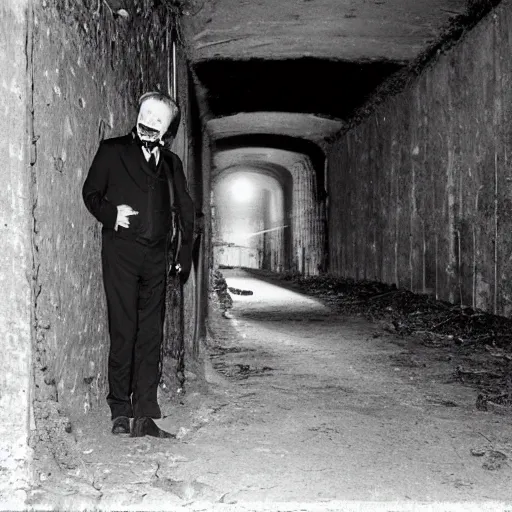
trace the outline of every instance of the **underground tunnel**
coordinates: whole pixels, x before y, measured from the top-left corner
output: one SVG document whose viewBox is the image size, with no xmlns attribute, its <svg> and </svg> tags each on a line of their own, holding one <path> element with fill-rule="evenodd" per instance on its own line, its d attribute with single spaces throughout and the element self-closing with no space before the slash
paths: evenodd
<svg viewBox="0 0 512 512">
<path fill-rule="evenodd" d="M 3 237 L 0 312 L 2 355 L 0 362 L 0 505 L 6 509 L 199 509 L 207 501 L 209 509 L 257 510 L 278 503 L 307 510 L 323 503 L 339 510 L 355 504 L 382 511 L 390 503 L 439 503 L 467 510 L 506 506 L 510 478 L 512 397 L 510 387 L 511 334 L 510 96 L 512 3 L 508 0 L 389 0 L 366 2 L 323 0 L 250 1 L 242 0 L 5 0 L 0 7 L 1 156 L 0 163 Z M 113 436 L 107 404 L 110 338 L 102 266 L 102 226 L 86 209 L 80 192 L 101 142 L 128 134 L 136 125 L 140 96 L 149 91 L 161 91 L 177 102 L 181 116 L 160 151 L 172 151 L 182 163 L 195 218 L 190 244 L 191 274 L 166 276 L 158 395 L 163 417 L 156 423 L 173 438 Z"/>
</svg>

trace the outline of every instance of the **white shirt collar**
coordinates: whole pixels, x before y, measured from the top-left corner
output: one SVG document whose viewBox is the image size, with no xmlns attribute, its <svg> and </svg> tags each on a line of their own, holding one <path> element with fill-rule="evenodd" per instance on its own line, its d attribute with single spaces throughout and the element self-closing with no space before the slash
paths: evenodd
<svg viewBox="0 0 512 512">
<path fill-rule="evenodd" d="M 160 153 L 159 147 L 157 146 L 150 151 L 149 149 L 143 146 L 142 147 L 143 153 L 147 162 L 149 160 L 152 152 L 154 154 L 157 165 L 159 163 Z"/>
</svg>

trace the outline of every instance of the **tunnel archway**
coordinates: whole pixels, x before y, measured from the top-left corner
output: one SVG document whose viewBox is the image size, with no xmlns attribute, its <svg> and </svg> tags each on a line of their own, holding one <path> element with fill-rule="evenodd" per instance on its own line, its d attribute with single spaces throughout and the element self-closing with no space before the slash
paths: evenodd
<svg viewBox="0 0 512 512">
<path fill-rule="evenodd" d="M 316 190 L 321 197 L 325 197 L 327 193 L 326 189 L 325 164 L 326 159 L 324 150 L 316 143 L 310 140 L 281 134 L 266 133 L 252 134 L 242 134 L 223 136 L 217 133 L 213 133 L 214 143 L 214 150 L 217 154 L 221 154 L 227 151 L 241 150 L 243 148 L 252 148 L 254 151 L 257 148 L 265 148 L 297 154 L 303 155 L 309 159 L 315 174 L 316 186 Z M 218 120 L 210 121 L 210 125 L 221 120 L 217 119 Z M 262 158 L 255 158 L 256 162 L 261 162 Z"/>
<path fill-rule="evenodd" d="M 326 142 L 335 126 L 339 128 L 339 122 L 315 116 L 269 112 L 251 112 L 218 118 L 208 121 L 207 128 L 213 142 L 214 162 L 212 172 L 213 180 L 216 174 L 237 164 L 256 167 L 260 169 L 272 169 L 274 165 L 285 170 L 284 175 L 289 176 L 289 188 L 286 194 L 288 227 L 285 231 L 286 256 L 284 269 L 309 275 L 326 271 L 328 263 L 327 228 L 328 195 L 327 191 Z M 297 126 L 307 129 L 303 136 L 297 136 Z"/>
<path fill-rule="evenodd" d="M 289 265 L 290 227 L 287 213 L 289 208 L 291 191 L 291 176 L 286 169 L 268 165 L 251 165 L 235 165 L 217 174 L 212 187 L 212 211 L 213 253 L 215 264 L 221 266 L 233 266 L 282 271 Z"/>
<path fill-rule="evenodd" d="M 310 157 L 301 152 L 272 147 L 261 147 L 252 145 L 217 151 L 214 156 L 214 166 L 212 171 L 213 195 L 212 207 L 215 208 L 215 183 L 226 173 L 241 167 L 247 169 L 249 168 L 273 177 L 280 182 L 284 190 L 285 220 L 287 228 L 283 229 L 283 236 L 279 239 L 283 246 L 284 256 L 282 265 L 271 265 L 271 270 L 282 271 L 293 271 L 308 275 L 320 273 L 325 267 L 326 241 L 325 223 L 325 194 L 318 188 L 318 177 Z"/>
</svg>

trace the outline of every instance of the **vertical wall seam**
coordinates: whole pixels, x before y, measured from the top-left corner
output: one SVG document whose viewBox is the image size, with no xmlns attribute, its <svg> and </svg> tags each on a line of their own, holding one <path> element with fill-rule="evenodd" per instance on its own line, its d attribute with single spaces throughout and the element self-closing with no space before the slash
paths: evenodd
<svg viewBox="0 0 512 512">
<path fill-rule="evenodd" d="M 498 227 L 498 195 L 499 191 L 498 178 L 498 168 L 499 120 L 501 103 L 495 99 L 499 98 L 502 91 L 497 89 L 500 78 L 500 74 L 497 69 L 498 65 L 499 55 L 497 49 L 498 45 L 497 40 L 497 18 L 494 16 L 493 25 L 493 33 L 494 67 L 493 65 L 494 73 L 495 98 L 494 100 L 494 137 L 495 141 L 494 154 L 494 279 L 493 302 L 493 313 L 497 315 L 498 303 L 498 264 L 499 250 Z"/>
<path fill-rule="evenodd" d="M 34 85 L 33 60 L 34 44 L 33 29 L 34 25 L 33 6 L 33 0 L 28 0 L 26 22 L 27 22 L 25 47 L 26 63 L 26 122 L 28 142 L 27 151 L 27 162 L 29 162 L 30 168 L 29 190 L 30 212 L 31 216 L 29 221 L 31 224 L 30 228 L 31 260 L 31 279 L 30 283 L 31 293 L 31 345 L 30 355 L 28 359 L 29 369 L 29 373 L 31 380 L 31 384 L 29 392 L 29 424 L 32 426 L 34 422 L 31 403 L 33 398 L 34 389 L 33 382 L 33 365 L 32 356 L 34 347 L 36 314 L 35 307 L 36 294 L 34 286 L 37 280 L 36 260 L 35 256 L 33 235 L 34 223 L 34 219 L 33 215 L 34 211 L 33 168 L 36 158 L 34 138 Z"/>
<path fill-rule="evenodd" d="M 27 445 L 32 446 L 32 434 L 35 430 L 35 418 L 33 406 L 35 397 L 34 355 L 35 351 L 37 318 L 36 306 L 38 293 L 37 286 L 39 268 L 37 262 L 36 251 L 34 243 L 35 218 L 34 216 L 35 204 L 34 165 L 37 158 L 34 128 L 34 69 L 33 65 L 34 43 L 34 11 L 33 0 L 27 0 L 25 53 L 26 59 L 26 142 L 25 161 L 29 176 L 25 179 L 28 183 L 28 232 L 31 251 L 30 256 L 31 260 L 28 265 L 30 294 L 30 330 L 29 353 L 27 359 L 28 388 L 27 393 L 28 402 L 26 423 L 27 427 Z M 32 469 L 32 457 L 28 458 L 28 476 L 30 485 Z"/>
<path fill-rule="evenodd" d="M 494 193 L 494 254 L 494 283 L 493 306 L 493 313 L 497 315 L 498 281 L 498 220 L 498 149 L 496 144 L 495 152 L 494 173 L 495 188 Z"/>
</svg>

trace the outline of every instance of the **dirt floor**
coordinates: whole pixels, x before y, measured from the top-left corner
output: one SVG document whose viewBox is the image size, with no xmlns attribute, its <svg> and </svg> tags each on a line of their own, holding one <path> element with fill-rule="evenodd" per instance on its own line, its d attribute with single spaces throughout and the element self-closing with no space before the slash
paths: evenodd
<svg viewBox="0 0 512 512">
<path fill-rule="evenodd" d="M 40 485 L 32 493 L 32 506 L 37 509 L 72 510 L 390 510 L 512 510 L 512 420 L 509 407 L 477 407 L 480 388 L 475 383 L 476 372 L 463 369 L 486 368 L 493 355 L 488 351 L 468 351 L 464 344 L 436 342 L 425 343 L 425 337 L 414 334 L 404 335 L 389 327 L 389 321 L 344 314 L 334 304 L 298 293 L 290 286 L 282 287 L 239 270 L 222 270 L 230 288 L 239 292 L 250 290 L 252 295 L 233 293 L 232 319 L 224 318 L 217 306 L 210 313 L 211 338 L 206 365 L 209 387 L 186 394 L 182 405 L 163 404 L 164 419 L 158 425 L 178 436 L 176 440 L 111 436 L 108 410 L 96 412 L 74 428 L 78 461 L 67 470 L 40 472 Z"/>
</svg>

